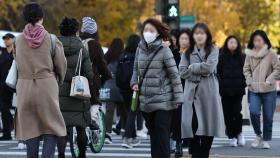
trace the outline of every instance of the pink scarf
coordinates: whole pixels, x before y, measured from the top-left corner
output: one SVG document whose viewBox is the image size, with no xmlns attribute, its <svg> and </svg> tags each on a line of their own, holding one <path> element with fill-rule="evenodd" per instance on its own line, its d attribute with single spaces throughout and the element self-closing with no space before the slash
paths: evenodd
<svg viewBox="0 0 280 158">
<path fill-rule="evenodd" d="M 31 48 L 36 48 L 40 47 L 45 37 L 48 33 L 42 25 L 34 24 L 36 25 L 28 24 L 27 24 L 24 29 L 23 31 L 23 35 L 26 40 L 27 40 L 28 44 Z"/>
</svg>

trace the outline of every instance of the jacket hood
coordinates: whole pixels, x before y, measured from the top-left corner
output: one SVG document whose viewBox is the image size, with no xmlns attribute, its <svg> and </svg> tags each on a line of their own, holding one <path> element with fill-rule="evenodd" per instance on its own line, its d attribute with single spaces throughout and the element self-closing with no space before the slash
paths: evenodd
<svg viewBox="0 0 280 158">
<path fill-rule="evenodd" d="M 67 37 L 63 36 L 58 37 L 59 39 L 62 43 L 64 48 L 65 55 L 70 55 L 77 54 L 77 52 L 79 52 L 82 47 L 83 49 L 83 44 L 80 38 L 76 36 L 71 36 Z"/>
<path fill-rule="evenodd" d="M 269 47 L 266 45 L 261 49 L 261 50 L 257 52 L 255 49 L 245 49 L 245 54 L 251 57 L 258 58 L 262 58 L 266 55 L 272 50 L 267 48 Z"/>
<path fill-rule="evenodd" d="M 32 48 L 36 48 L 40 47 L 43 42 L 45 37 L 48 33 L 42 25 L 37 24 L 33 25 L 31 24 L 27 24 L 24 29 L 23 31 L 23 35 L 24 37 L 27 41 L 28 45 Z"/>
<path fill-rule="evenodd" d="M 162 39 L 158 39 L 160 38 L 156 39 L 155 41 L 148 45 L 143 38 L 142 40 L 141 40 L 139 44 L 139 48 L 148 53 L 152 53 L 156 50 L 161 46 L 162 46 Z"/>
</svg>

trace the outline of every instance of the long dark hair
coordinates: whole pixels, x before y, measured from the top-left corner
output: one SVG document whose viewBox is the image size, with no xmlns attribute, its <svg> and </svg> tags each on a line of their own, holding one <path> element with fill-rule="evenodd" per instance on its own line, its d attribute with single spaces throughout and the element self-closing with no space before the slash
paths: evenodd
<svg viewBox="0 0 280 158">
<path fill-rule="evenodd" d="M 154 26 L 158 32 L 159 36 L 157 37 L 160 38 L 164 40 L 168 40 L 170 39 L 170 35 L 169 33 L 170 31 L 169 26 L 163 23 L 158 20 L 153 18 L 150 18 L 146 20 L 143 24 L 141 32 L 142 38 L 143 36 L 144 29 L 146 25 L 146 24 L 150 24 Z"/>
<path fill-rule="evenodd" d="M 228 36 L 224 43 L 223 47 L 221 48 L 221 52 L 224 53 L 229 53 L 230 51 L 228 47 L 228 43 L 230 39 L 235 39 L 237 42 L 237 47 L 234 51 L 234 55 L 235 54 L 241 55 L 242 53 L 242 49 L 240 41 L 236 36 L 232 35 Z"/>
<path fill-rule="evenodd" d="M 135 34 L 131 34 L 133 35 L 130 35 L 127 42 L 127 47 L 126 45 L 125 51 L 128 53 L 135 53 L 139 43 L 141 39 L 139 38 L 141 37 Z"/>
<path fill-rule="evenodd" d="M 254 39 L 257 35 L 258 36 L 262 37 L 265 43 L 267 44 L 269 50 L 272 46 L 271 43 L 266 33 L 262 30 L 256 30 L 256 31 L 252 33 L 249 41 L 248 44 L 247 48 L 249 49 L 253 49 L 254 48 L 254 44 L 253 41 L 254 43 Z"/>
<path fill-rule="evenodd" d="M 190 41 L 192 36 L 192 31 L 189 29 L 183 29 L 185 30 L 181 30 L 177 38 L 178 47 L 180 50 L 181 47 L 179 41 L 180 38 L 182 34 L 187 34 L 187 35 L 189 38 Z"/>
<path fill-rule="evenodd" d="M 200 29 L 204 30 L 207 36 L 207 37 L 204 49 L 206 53 L 205 59 L 207 59 L 211 52 L 213 46 L 212 35 L 207 25 L 203 23 L 198 23 L 193 27 L 190 40 L 190 48 L 186 51 L 185 56 L 186 54 L 187 59 L 190 59 L 190 56 L 194 50 L 195 45 L 195 41 L 193 37 L 194 36 L 194 32 L 198 29 Z"/>
<path fill-rule="evenodd" d="M 122 40 L 120 38 L 117 38 L 113 39 L 113 40 L 107 52 L 104 57 L 108 64 L 110 63 L 118 60 L 124 49 L 124 45 Z"/>
</svg>

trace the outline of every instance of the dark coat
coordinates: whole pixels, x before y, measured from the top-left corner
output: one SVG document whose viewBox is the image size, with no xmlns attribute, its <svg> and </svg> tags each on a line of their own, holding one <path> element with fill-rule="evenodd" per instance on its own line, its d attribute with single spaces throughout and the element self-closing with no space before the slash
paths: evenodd
<svg viewBox="0 0 280 158">
<path fill-rule="evenodd" d="M 80 126 L 84 127 L 90 122 L 86 122 L 89 120 L 90 116 L 89 110 L 90 106 L 90 101 L 88 100 L 82 100 L 71 97 L 70 96 L 71 83 L 72 79 L 75 75 L 75 70 L 79 55 L 80 49 L 83 49 L 82 62 L 81 71 L 81 75 L 86 77 L 89 81 L 90 86 L 92 86 L 93 82 L 93 77 L 94 75 L 92 70 L 91 63 L 88 52 L 87 51 L 84 47 L 81 40 L 77 37 L 75 36 L 71 36 L 73 37 L 59 37 L 59 39 L 62 43 L 64 48 L 64 51 L 67 62 L 67 69 L 65 79 L 63 84 L 59 87 L 60 91 L 59 96 L 60 107 L 65 121 L 66 126 Z"/>
<path fill-rule="evenodd" d="M 10 107 L 12 101 L 13 93 L 12 89 L 11 89 L 5 84 L 6 78 L 8 74 L 10 68 L 12 64 L 14 58 L 13 57 L 12 53 L 8 53 L 6 48 L 1 48 L 0 46 L 0 109 L 3 103 L 4 104 L 8 104 Z"/>
<path fill-rule="evenodd" d="M 245 94 L 245 89 L 246 85 L 245 78 L 243 74 L 243 68 L 245 59 L 245 55 L 243 54 L 232 54 L 229 52 L 221 52 L 219 58 L 219 62 L 217 67 L 217 71 L 219 80 L 220 92 L 221 96 L 237 96 L 237 95 L 241 96 Z"/>
<path fill-rule="evenodd" d="M 90 88 L 92 96 L 91 100 L 91 104 L 100 104 L 99 97 L 99 91 L 101 87 L 105 82 L 106 81 L 112 78 L 111 72 L 108 70 L 106 61 L 105 61 L 104 57 L 104 53 L 100 44 L 95 38 L 92 34 L 84 33 L 82 33 L 80 37 L 81 37 L 82 40 L 93 39 L 88 42 L 88 50 L 89 54 L 92 64 L 92 69 L 94 74 L 93 86 L 91 87 Z"/>
<path fill-rule="evenodd" d="M 160 38 L 152 43 L 148 47 L 144 40 L 140 42 L 137 50 L 135 60 L 133 74 L 131 81 L 131 86 L 138 84 L 138 75 L 142 77 L 143 74 L 149 61 L 151 61 L 150 67 L 148 69 L 142 85 L 141 87 L 141 92 L 139 97 L 140 103 L 140 107 L 141 111 L 148 112 L 152 112 L 158 110 L 170 110 L 175 109 L 177 104 L 183 104 L 183 91 L 179 73 L 172 53 L 170 48 L 164 47 L 160 49 L 153 59 L 151 59 L 156 51 L 162 46 L 162 42 Z M 138 73 L 138 68 L 140 72 Z"/>
<path fill-rule="evenodd" d="M 105 82 L 103 87 L 105 88 L 109 88 L 110 90 L 110 99 L 109 99 L 105 101 L 112 102 L 121 102 L 123 101 L 123 97 L 122 96 L 119 88 L 117 87 L 116 82 L 116 74 L 118 63 L 118 61 L 113 61 L 115 62 L 112 62 L 108 64 L 108 68 L 111 72 L 113 77 L 112 79 L 108 80 Z"/>
</svg>

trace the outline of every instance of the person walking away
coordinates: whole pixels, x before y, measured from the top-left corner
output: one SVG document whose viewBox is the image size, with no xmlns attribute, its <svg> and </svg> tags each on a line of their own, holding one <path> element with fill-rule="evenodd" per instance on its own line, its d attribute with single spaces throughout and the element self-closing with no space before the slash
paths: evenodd
<svg viewBox="0 0 280 158">
<path fill-rule="evenodd" d="M 97 105 L 101 105 L 101 102 L 99 98 L 99 91 L 101 87 L 105 82 L 106 81 L 112 78 L 112 77 L 111 73 L 107 67 L 107 64 L 104 58 L 104 53 L 102 49 L 101 45 L 99 42 L 98 33 L 98 29 L 97 24 L 95 20 L 89 17 L 84 17 L 82 20 L 82 25 L 81 29 L 80 38 L 82 39 L 85 46 L 89 54 L 92 64 L 92 69 L 94 74 L 93 86 L 90 87 L 91 95 L 92 95 L 91 100 L 91 105 L 93 105 L 92 108 L 94 108 L 97 113 L 97 111 L 96 110 L 100 107 Z"/>
<path fill-rule="evenodd" d="M 66 136 L 66 128 L 59 108 L 58 89 L 58 83 L 62 83 L 64 79 L 67 65 L 62 45 L 60 41 L 55 36 L 48 33 L 43 26 L 43 19 L 44 15 L 42 7 L 36 3 L 28 3 L 23 10 L 23 14 L 24 18 L 27 23 L 23 31 L 23 33 L 16 38 L 16 50 L 15 59 L 17 64 L 18 74 L 18 79 L 16 88 L 17 96 L 17 111 L 15 116 L 16 134 L 16 138 L 19 140 L 25 140 L 27 147 L 27 158 L 38 158 L 40 142 L 42 138 L 44 142 L 42 153 L 42 158 L 54 158 L 55 149 L 57 142 L 57 137 L 62 136 Z"/>
<path fill-rule="evenodd" d="M 117 38 L 114 38 L 109 48 L 107 53 L 105 55 L 105 60 L 106 60 L 108 64 L 108 68 L 111 73 L 113 77 L 112 79 L 108 80 L 104 83 L 103 88 L 111 90 L 110 91 L 110 98 L 106 99 L 106 113 L 105 117 L 106 123 L 106 131 L 105 142 L 109 144 L 113 143 L 111 137 L 112 133 L 112 129 L 114 113 L 116 108 L 119 107 L 121 115 L 121 120 L 125 120 L 122 118 L 126 118 L 126 114 L 127 114 L 125 109 L 123 106 L 123 98 L 121 94 L 119 89 L 116 84 L 116 73 L 117 69 L 118 61 L 123 51 L 123 50 L 124 45 L 121 39 Z M 123 130 L 124 128 L 124 123 L 122 126 Z"/>
<path fill-rule="evenodd" d="M 241 49 L 241 45 L 239 39 L 235 36 L 229 36 L 225 41 L 220 53 L 218 66 L 217 67 L 220 89 L 220 96 L 221 94 L 223 108 L 226 127 L 226 133 L 229 139 L 229 145 L 233 147 L 244 146 L 246 142 L 244 137 L 242 133 L 242 122 L 243 120 L 241 112 L 242 110 L 242 99 L 245 92 L 246 83 L 245 82 L 245 78 L 243 74 L 243 69 L 245 58 L 245 54 L 242 53 Z"/>
<path fill-rule="evenodd" d="M 214 136 L 220 137 L 224 136 L 225 129 L 224 126 L 224 119 L 221 99 L 219 93 L 219 86 L 216 74 L 216 68 L 218 63 L 219 51 L 212 43 L 212 36 L 206 24 L 202 23 L 198 23 L 193 27 L 190 43 L 190 47 L 182 57 L 179 67 L 181 78 L 185 79 L 184 97 L 185 99 L 182 108 L 182 138 L 192 138 L 190 143 L 192 158 L 208 158 Z"/>
<path fill-rule="evenodd" d="M 182 141 L 181 130 L 181 124 L 182 110 L 182 106 L 177 107 L 179 108 L 173 110 L 172 121 L 171 127 L 172 141 L 173 139 L 176 143 L 174 152 L 176 157 L 182 157 L 183 155 Z M 190 42 L 191 30 L 187 29 L 180 31 L 178 38 L 178 49 L 176 49 L 173 51 L 173 55 L 175 59 L 177 67 L 179 67 L 179 64 L 181 59 L 181 55 L 183 55 L 189 47 L 190 46 Z M 184 88 L 184 81 L 185 80 L 181 79 L 182 85 Z"/>
<path fill-rule="evenodd" d="M 89 99 L 77 99 L 73 97 L 70 97 L 71 82 L 73 77 L 77 75 L 75 72 L 79 56 L 80 51 L 82 51 L 82 55 L 81 76 L 85 76 L 88 80 L 91 87 L 93 83 L 93 77 L 94 75 L 92 70 L 91 63 L 89 55 L 82 42 L 78 36 L 79 24 L 77 20 L 73 18 L 69 18 L 65 17 L 62 21 L 59 27 L 60 32 L 61 36 L 60 35 L 59 39 L 62 43 L 64 48 L 64 52 L 67 60 L 67 70 L 65 79 L 62 85 L 59 87 L 60 91 L 59 96 L 60 108 L 62 112 L 64 120 L 68 130 L 68 132 L 70 127 L 75 127 L 77 131 L 77 141 L 79 152 L 79 158 L 86 158 L 87 141 L 87 137 L 85 131 L 86 126 L 89 126 L 91 121 L 90 108 L 91 104 Z M 67 137 L 62 137 L 59 139 L 58 148 L 59 158 L 65 158 L 65 150 L 67 141 Z"/>
<path fill-rule="evenodd" d="M 140 37 L 137 35 L 130 35 L 128 39 L 127 46 L 121 56 L 118 62 L 118 64 L 116 76 L 116 83 L 120 90 L 123 97 L 124 102 L 124 106 L 120 108 L 125 108 L 126 114 L 127 112 L 127 117 L 125 125 L 125 131 L 122 145 L 121 146 L 125 148 L 131 148 L 135 147 L 141 143 L 140 141 L 136 139 L 137 137 L 136 128 L 135 124 L 137 115 L 138 115 L 139 111 L 132 112 L 131 108 L 132 96 L 133 92 L 131 88 L 130 87 L 130 81 L 133 73 L 133 69 L 135 57 L 136 50 L 140 41 Z"/>
<path fill-rule="evenodd" d="M 277 95 L 275 82 L 280 76 L 280 67 L 277 55 L 272 51 L 270 41 L 267 36 L 265 32 L 261 30 L 257 30 L 251 35 L 246 51 L 246 58 L 244 66 L 244 73 L 246 80 L 247 85 L 249 89 L 249 98 L 250 104 L 249 108 L 251 120 L 256 136 L 254 142 L 250 145 L 254 148 L 270 149 L 269 141 L 271 141 L 272 137 L 273 118 L 275 110 L 276 104 L 276 99 Z M 263 113 L 263 133 L 261 127 L 261 122 L 260 118 L 261 114 L 261 110 Z"/>
<path fill-rule="evenodd" d="M 7 34 L 3 36 L 4 43 L 6 47 L 7 48 L 2 48 L 0 47 L 0 94 L 0 106 L 1 116 L 3 127 L 2 131 L 4 136 L 0 137 L 0 141 L 11 140 L 12 138 L 11 133 L 13 125 L 13 117 L 10 110 L 12 108 L 13 90 L 7 86 L 5 82 L 10 68 L 12 64 L 14 57 L 13 59 L 14 40 L 15 36 L 13 34 L 7 33 Z"/>
<path fill-rule="evenodd" d="M 172 115 L 172 110 L 176 108 L 183 103 L 183 92 L 180 78 L 172 52 L 169 47 L 163 47 L 162 42 L 163 40 L 167 41 L 169 38 L 169 28 L 156 19 L 147 19 L 144 23 L 141 33 L 143 38 L 140 42 L 136 52 L 133 74 L 131 81 L 131 86 L 134 91 L 140 91 L 139 103 L 139 107 L 143 114 L 148 129 L 150 134 L 151 144 L 151 154 L 152 158 L 170 158 L 170 126 Z M 140 80 L 138 83 L 138 76 Z M 143 79 L 142 85 L 140 85 Z"/>
</svg>

